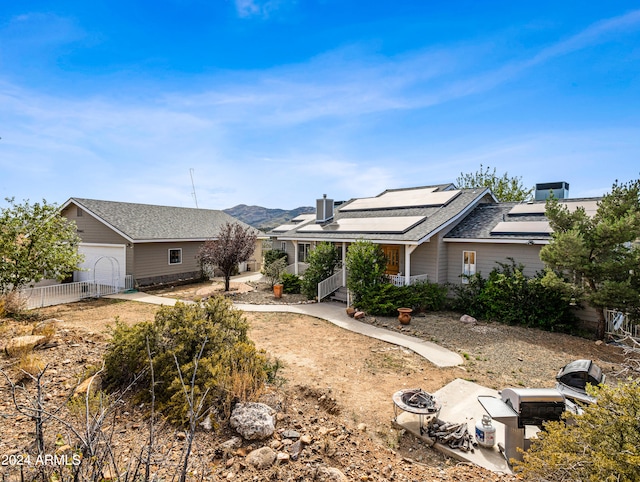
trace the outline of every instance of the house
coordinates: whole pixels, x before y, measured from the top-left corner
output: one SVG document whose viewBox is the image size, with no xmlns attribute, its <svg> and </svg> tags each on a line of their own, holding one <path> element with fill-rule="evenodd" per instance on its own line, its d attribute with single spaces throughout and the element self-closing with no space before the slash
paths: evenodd
<svg viewBox="0 0 640 482">
<path fill-rule="evenodd" d="M 269 233 L 274 247 L 286 251 L 297 275 L 311 250 L 319 242 L 330 242 L 335 244 L 344 258 L 349 245 L 359 240 L 367 240 L 380 244 L 388 260 L 386 272 L 396 284 L 408 284 L 417 279 L 428 279 L 434 282 L 447 282 L 449 275 L 447 245 L 443 242 L 446 234 L 469 215 L 478 205 L 498 202 L 488 189 L 456 189 L 453 183 L 412 188 L 386 190 L 377 196 L 350 200 L 335 207 L 333 201 L 325 196 L 317 201 L 316 216 L 302 215 L 285 224 L 274 229 Z"/>
<path fill-rule="evenodd" d="M 81 270 L 74 273 L 74 281 L 99 280 L 103 282 L 112 280 L 124 287 L 125 276 L 131 276 L 139 287 L 198 279 L 202 276 L 197 254 L 204 242 L 215 238 L 221 227 L 228 222 L 249 226 L 219 210 L 197 209 L 77 198 L 71 198 L 61 206 L 61 214 L 77 224 L 77 232 L 81 240 L 79 251 L 86 257 Z M 258 241 L 253 258 L 239 269 L 259 271 L 262 257 L 261 249 L 262 241 Z"/>
</svg>

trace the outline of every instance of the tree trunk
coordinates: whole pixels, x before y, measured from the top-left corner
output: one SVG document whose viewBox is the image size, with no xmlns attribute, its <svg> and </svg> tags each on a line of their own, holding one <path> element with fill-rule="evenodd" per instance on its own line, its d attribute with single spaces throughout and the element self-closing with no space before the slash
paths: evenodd
<svg viewBox="0 0 640 482">
<path fill-rule="evenodd" d="M 230 288 L 230 275 L 226 274 L 225 275 L 225 292 L 228 292 Z"/>
<path fill-rule="evenodd" d="M 596 336 L 598 340 L 603 340 L 605 336 L 606 322 L 603 308 L 599 307 L 600 308 L 596 308 L 597 318 L 596 332 Z"/>
</svg>

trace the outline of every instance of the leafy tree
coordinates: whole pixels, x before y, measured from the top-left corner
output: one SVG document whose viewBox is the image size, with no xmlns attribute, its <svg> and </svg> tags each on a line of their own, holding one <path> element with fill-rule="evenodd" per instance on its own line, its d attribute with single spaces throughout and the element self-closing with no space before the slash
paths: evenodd
<svg viewBox="0 0 640 482">
<path fill-rule="evenodd" d="M 78 268 L 79 263 L 84 259 L 77 249 L 80 239 L 77 235 L 75 224 L 60 216 L 57 206 L 46 202 L 30 204 L 27 200 L 22 204 L 15 203 L 13 198 L 6 199 L 10 206 L 0 209 L 0 293 L 15 291 L 46 278 L 62 280 Z"/>
<path fill-rule="evenodd" d="M 276 283 L 280 282 L 283 275 L 287 266 L 286 258 L 281 257 L 274 260 L 270 263 L 263 266 L 262 272 L 269 280 L 271 284 L 272 289 Z"/>
<path fill-rule="evenodd" d="M 485 167 L 481 164 L 479 170 L 473 173 L 461 173 L 456 180 L 456 185 L 460 188 L 475 188 L 482 187 L 490 189 L 498 200 L 502 202 L 521 201 L 529 199 L 533 191 L 533 187 L 528 189 L 523 186 L 520 176 L 516 177 L 510 177 L 507 172 L 500 176 L 497 175 L 496 168 Z"/>
<path fill-rule="evenodd" d="M 348 274 L 347 281 L 347 287 L 353 293 L 354 299 L 354 304 L 359 303 L 367 291 L 379 284 L 387 282 L 386 270 L 387 260 L 380 245 L 364 240 L 358 240 L 354 244 L 350 245 L 346 255 L 346 265 Z"/>
<path fill-rule="evenodd" d="M 334 274 L 335 270 L 338 266 L 340 262 L 338 249 L 332 243 L 326 242 L 322 242 L 317 245 L 309 254 L 307 259 L 308 267 L 304 274 L 302 282 L 302 291 L 309 299 L 314 298 L 317 294 L 317 287 L 320 282 Z"/>
<path fill-rule="evenodd" d="M 640 309 L 640 272 L 640 246 L 636 243 L 640 238 L 640 179 L 624 184 L 615 182 L 610 193 L 606 194 L 599 203 L 596 214 L 591 218 L 582 207 L 572 212 L 555 198 L 547 201 L 546 214 L 553 230 L 551 243 L 541 250 L 540 257 L 549 267 L 567 274 L 567 282 L 577 294 L 583 294 L 586 301 L 596 310 L 598 318 L 596 334 L 601 340 L 605 334 L 604 308 L 615 309 L 629 313 L 637 322 Z"/>
<path fill-rule="evenodd" d="M 286 252 L 282 250 L 276 249 L 270 249 L 264 251 L 263 256 L 263 260 L 265 266 L 270 264 L 278 259 L 284 258 L 286 264 L 288 257 Z"/>
<path fill-rule="evenodd" d="M 597 387 L 588 386 L 588 392 L 597 398 L 597 402 L 584 407 L 584 412 L 580 415 L 565 415 L 569 423 L 562 421 L 545 423 L 545 430 L 538 439 L 533 439 L 530 449 L 524 453 L 522 462 L 517 462 L 515 468 L 524 480 L 537 481 L 561 481 L 574 482 L 591 481 L 596 482 L 605 481 L 640 482 L 640 432 L 638 425 L 640 418 L 640 380 L 629 380 L 614 387 L 604 385 Z"/>
<path fill-rule="evenodd" d="M 225 280 L 225 291 L 229 291 L 230 277 L 235 273 L 237 273 L 238 265 L 250 259 L 255 250 L 257 237 L 256 230 L 250 226 L 243 226 L 237 223 L 226 222 L 222 227 L 218 235 L 217 239 L 207 241 L 201 248 L 198 254 L 198 258 L 203 266 L 210 266 L 219 268 L 223 273 Z"/>
</svg>

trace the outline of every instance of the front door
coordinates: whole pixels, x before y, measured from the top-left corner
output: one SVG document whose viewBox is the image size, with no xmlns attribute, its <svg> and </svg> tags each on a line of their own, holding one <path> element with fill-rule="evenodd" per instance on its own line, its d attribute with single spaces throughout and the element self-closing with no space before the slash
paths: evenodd
<svg viewBox="0 0 640 482">
<path fill-rule="evenodd" d="M 381 247 L 384 254 L 387 260 L 386 270 L 385 273 L 389 275 L 397 275 L 399 271 L 400 247 L 396 245 L 382 245 Z"/>
</svg>

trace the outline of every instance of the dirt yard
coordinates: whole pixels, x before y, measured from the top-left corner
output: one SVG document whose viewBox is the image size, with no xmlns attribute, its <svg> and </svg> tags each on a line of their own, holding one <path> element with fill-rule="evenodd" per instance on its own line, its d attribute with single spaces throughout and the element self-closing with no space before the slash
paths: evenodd
<svg viewBox="0 0 640 482">
<path fill-rule="evenodd" d="M 463 378 L 497 389 L 509 386 L 552 387 L 558 368 L 577 358 L 592 358 L 612 379 L 622 360 L 621 351 L 616 347 L 570 336 L 495 324 L 468 324 L 460 322 L 458 314 L 440 313 L 414 317 L 408 326 L 400 326 L 396 319 L 366 317 L 366 322 L 431 340 L 461 354 L 465 363 L 457 368 L 439 369 L 410 351 L 340 329 L 326 321 L 299 315 L 275 313 L 245 313 L 250 325 L 250 336 L 256 344 L 284 362 L 282 375 L 286 381 L 278 396 L 287 410 L 281 423 L 312 433 L 330 425 L 342 427 L 349 438 L 341 439 L 341 444 L 351 441 L 341 456 L 322 453 L 306 462 L 339 467 L 352 480 L 509 480 L 478 468 L 460 466 L 445 459 L 409 435 L 397 432 L 390 424 L 393 413 L 391 395 L 399 389 L 420 387 L 432 393 L 456 378 Z M 98 364 L 108 341 L 107 327 L 117 318 L 129 324 L 152 319 L 158 306 L 104 299 L 43 309 L 38 312 L 39 319 L 57 318 L 57 343 L 40 353 L 50 364 L 53 399 L 61 398 L 91 366 Z M 6 383 L 2 382 L 0 429 L 5 435 L 0 443 L 0 454 L 22 450 L 30 438 L 30 426 L 23 416 L 11 421 L 12 407 L 8 396 Z M 220 291 L 220 285 L 208 283 L 161 290 L 155 294 L 184 299 L 200 299 Z M 232 286 L 232 299 L 244 302 L 275 303 L 272 293 L 264 287 L 241 283 Z M 278 468 L 280 478 L 273 479 L 273 473 L 256 474 L 241 480 L 304 480 L 304 466 L 296 467 L 293 461 L 289 466 Z M 31 332 L 34 322 L 15 323 L 6 321 L 0 325 L 2 339 Z M 211 481 L 247 470 L 238 459 L 235 464 L 227 462 L 210 469 Z M 303 301 L 293 294 L 281 301 L 295 303 Z M 209 444 L 199 448 L 205 454 L 215 451 Z M 3 367 L 10 366 L 10 361 L 4 354 L 0 361 Z M 331 408 L 318 401 L 332 400 Z M 220 442 L 230 435 L 222 433 Z M 134 421 L 137 427 L 144 422 Z M 135 437 L 128 443 L 135 445 Z"/>
</svg>

